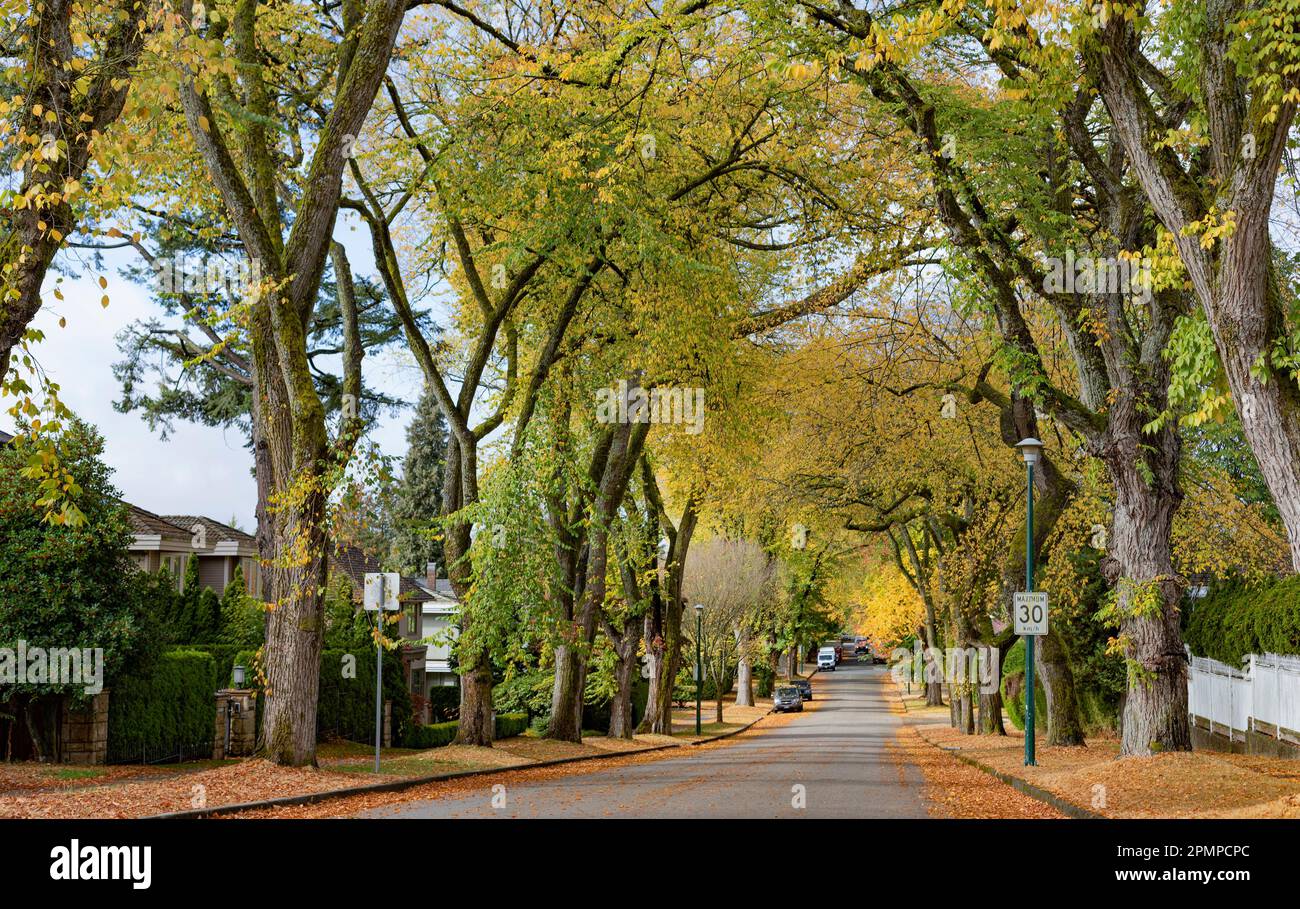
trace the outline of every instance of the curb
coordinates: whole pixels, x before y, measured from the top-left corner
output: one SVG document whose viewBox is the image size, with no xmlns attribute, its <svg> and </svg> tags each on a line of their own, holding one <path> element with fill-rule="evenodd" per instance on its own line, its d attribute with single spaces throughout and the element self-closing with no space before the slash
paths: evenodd
<svg viewBox="0 0 1300 909">
<path fill-rule="evenodd" d="M 700 746 L 732 737 L 747 731 L 772 713 L 770 711 L 738 729 L 696 741 L 669 743 L 628 751 L 612 751 L 603 754 L 574 756 L 511 766 L 462 771 L 423 777 L 406 779 L 259 801 L 232 804 L 145 816 L 143 820 L 176 820 L 209 818 L 265 808 L 301 806 L 355 795 L 397 792 L 436 782 L 480 776 L 493 775 L 555 766 L 584 761 L 595 761 L 667 750 Z"/>
<path fill-rule="evenodd" d="M 929 746 L 953 756 L 964 763 L 985 773 L 1024 794 L 1048 805 L 1070 818 L 1084 820 L 1106 820 L 1105 816 L 1085 809 L 1023 779 L 998 770 L 960 752 L 960 750 L 937 744 L 929 739 L 917 729 L 917 736 Z M 897 699 L 906 713 L 911 712 L 905 701 L 901 696 Z"/>
</svg>

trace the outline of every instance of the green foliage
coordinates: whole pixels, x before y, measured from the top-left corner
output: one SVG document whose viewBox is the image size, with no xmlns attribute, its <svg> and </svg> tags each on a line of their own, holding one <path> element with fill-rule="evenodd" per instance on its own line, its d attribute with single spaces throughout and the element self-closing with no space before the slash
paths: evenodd
<svg viewBox="0 0 1300 909">
<path fill-rule="evenodd" d="M 430 717 L 436 722 L 446 722 L 458 719 L 460 703 L 460 691 L 458 686 L 452 685 L 436 686 L 430 689 L 427 699 Z M 494 699 L 494 705 L 498 704 Z"/>
<path fill-rule="evenodd" d="M 149 578 L 137 572 L 128 552 L 131 535 L 127 525 L 127 511 L 110 481 L 111 470 L 102 462 L 103 438 L 85 423 L 73 423 L 59 441 L 59 458 L 80 488 L 77 500 L 86 520 L 74 526 L 57 526 L 45 521 L 39 486 L 23 475 L 27 465 L 19 450 L 0 446 L 0 646 L 15 647 L 19 639 L 40 647 L 103 648 L 106 685 L 129 668 L 142 668 L 160 649 L 161 631 L 152 600 L 155 587 Z M 60 694 L 64 685 L 20 685 L 10 690 L 32 694 Z M 79 696 L 83 686 L 77 685 L 70 689 Z"/>
<path fill-rule="evenodd" d="M 129 674 L 116 681 L 109 702 L 108 757 L 109 762 L 164 762 L 211 756 L 215 721 L 215 692 L 219 685 L 216 664 L 211 654 L 185 650 L 164 653 L 146 672 Z"/>
<path fill-rule="evenodd" d="M 220 615 L 217 639 L 220 643 L 242 648 L 258 647 L 263 641 L 265 625 L 265 615 L 258 600 L 247 594 L 245 580 L 241 568 L 237 566 L 230 582 L 226 587 L 219 604 Z"/>
<path fill-rule="evenodd" d="M 1125 663 L 1122 656 L 1109 647 L 1111 631 L 1102 620 L 1100 605 L 1107 596 L 1107 586 L 1100 569 L 1100 553 L 1089 547 L 1055 556 L 1070 560 L 1072 595 L 1055 598 L 1052 617 L 1053 630 L 1063 646 L 1075 680 L 1076 695 L 1085 714 L 1085 727 L 1107 729 L 1116 727 L 1120 701 L 1126 687 Z M 1018 651 L 1023 668 L 1023 645 Z"/>
<path fill-rule="evenodd" d="M 219 643 L 213 644 L 196 643 L 175 645 L 168 648 L 168 652 L 191 652 L 206 653 L 213 658 L 216 669 L 217 688 L 233 686 L 232 674 L 234 665 L 242 658 L 246 661 L 239 663 L 248 669 L 246 684 L 250 684 L 254 677 L 252 659 L 256 655 L 239 646 Z"/>
<path fill-rule="evenodd" d="M 440 573 L 446 573 L 442 543 L 436 521 L 440 509 L 448 433 L 446 423 L 433 395 L 426 391 L 418 403 L 414 417 L 407 429 L 407 452 L 403 465 L 403 474 L 393 507 L 393 564 L 404 573 L 424 575 L 428 561 L 438 563 Z"/>
<path fill-rule="evenodd" d="M 525 713 L 498 713 L 495 718 L 495 739 L 504 739 L 513 737 L 523 734 L 529 727 L 529 716 Z"/>
<path fill-rule="evenodd" d="M 499 711 L 513 713 L 526 713 L 533 717 L 548 716 L 551 708 L 551 699 L 554 682 L 554 672 L 538 671 L 524 674 L 518 674 L 495 686 L 493 690 L 493 705 Z"/>
<path fill-rule="evenodd" d="M 323 738 L 341 738 L 346 740 L 373 744 L 375 716 L 375 647 L 371 646 L 350 650 L 327 649 L 322 655 L 320 673 L 320 691 L 317 709 L 318 735 Z M 393 744 L 400 745 L 412 724 L 412 702 L 407 680 L 399 656 L 394 653 L 386 653 L 383 662 L 383 697 L 392 702 Z"/>
<path fill-rule="evenodd" d="M 419 725 L 410 730 L 404 742 L 404 747 L 425 749 L 441 747 L 451 744 L 458 732 L 458 722 L 452 721 L 426 725 Z"/>
<path fill-rule="evenodd" d="M 1184 638 L 1194 655 L 1208 657 L 1230 665 L 1240 665 L 1247 655 L 1268 653 L 1300 654 L 1300 576 L 1291 576 L 1281 580 L 1253 586 L 1237 581 L 1229 581 L 1218 586 L 1204 599 L 1193 602 L 1184 609 L 1185 621 Z"/>
<path fill-rule="evenodd" d="M 1025 665 L 1025 649 L 1023 640 L 1019 640 L 1012 648 L 1004 660 L 1002 688 L 1003 702 L 1013 725 L 1020 730 L 1025 729 L 1025 704 L 1024 691 Z M 1041 679 L 1036 672 L 1035 685 L 1035 728 L 1042 731 L 1047 729 L 1047 710 L 1046 693 Z M 1017 693 L 1015 697 L 1009 696 L 1008 692 L 1014 689 Z"/>
<path fill-rule="evenodd" d="M 412 727 L 403 743 L 403 747 L 416 748 L 436 748 L 451 744 L 458 731 L 458 722 L 453 721 Z M 529 729 L 529 716 L 525 713 L 497 713 L 495 720 L 495 738 L 499 740 L 521 735 Z"/>
<path fill-rule="evenodd" d="M 367 613 L 357 608 L 353 595 L 354 590 L 351 578 L 343 572 L 335 572 L 331 576 L 324 595 L 324 608 L 326 625 L 325 648 L 359 651 L 369 649 L 373 651 L 372 620 Z"/>
</svg>

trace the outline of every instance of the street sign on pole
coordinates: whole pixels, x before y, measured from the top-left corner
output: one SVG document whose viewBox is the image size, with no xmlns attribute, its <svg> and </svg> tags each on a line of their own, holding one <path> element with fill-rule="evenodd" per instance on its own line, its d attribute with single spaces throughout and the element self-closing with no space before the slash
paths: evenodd
<svg viewBox="0 0 1300 909">
<path fill-rule="evenodd" d="M 367 572 L 364 577 L 364 590 L 363 603 L 365 611 L 398 611 L 400 607 L 399 599 L 400 589 L 400 574 L 395 572 Z"/>
<path fill-rule="evenodd" d="M 395 612 L 399 610 L 400 574 L 395 572 L 368 572 L 364 575 L 363 592 L 363 608 L 369 612 Z M 375 747 L 374 770 L 379 774 L 382 739 L 383 692 L 382 679 L 382 623 L 376 615 L 378 633 L 376 637 L 376 668 Z"/>
<path fill-rule="evenodd" d="M 1043 635 L 1048 634 L 1049 617 L 1048 594 L 1044 592 L 1017 592 L 1014 596 L 1013 615 L 1014 631 L 1018 636 Z"/>
</svg>

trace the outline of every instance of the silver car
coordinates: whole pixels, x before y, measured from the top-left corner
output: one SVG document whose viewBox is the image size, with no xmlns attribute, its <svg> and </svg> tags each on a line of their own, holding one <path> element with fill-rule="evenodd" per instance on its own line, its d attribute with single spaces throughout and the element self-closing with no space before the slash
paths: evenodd
<svg viewBox="0 0 1300 909">
<path fill-rule="evenodd" d="M 803 698 L 798 688 L 790 686 L 781 686 L 774 691 L 774 711 L 779 712 L 794 711 L 803 712 Z"/>
</svg>

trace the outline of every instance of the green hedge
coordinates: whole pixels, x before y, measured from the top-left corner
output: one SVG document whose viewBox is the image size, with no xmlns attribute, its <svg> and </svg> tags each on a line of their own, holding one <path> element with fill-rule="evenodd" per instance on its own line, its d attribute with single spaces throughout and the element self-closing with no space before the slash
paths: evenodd
<svg viewBox="0 0 1300 909">
<path fill-rule="evenodd" d="M 1300 654 L 1300 576 L 1291 576 L 1282 580 L 1253 586 L 1238 582 L 1226 582 L 1218 586 L 1204 599 L 1190 602 L 1185 609 L 1184 639 L 1195 655 L 1209 657 L 1231 665 L 1240 665 L 1247 655 L 1267 653 Z"/>
<path fill-rule="evenodd" d="M 404 747 L 425 749 L 441 747 L 451 744 L 458 731 L 458 722 L 446 722 L 435 724 L 412 727 L 403 743 Z M 497 714 L 495 721 L 495 738 L 499 740 L 523 734 L 529 727 L 529 716 L 525 712 L 515 714 Z"/>
<path fill-rule="evenodd" d="M 436 722 L 449 722 L 458 719 L 460 703 L 460 690 L 458 685 L 449 685 L 447 686 L 436 686 L 430 689 L 428 699 L 430 717 Z"/>
<path fill-rule="evenodd" d="M 458 731 L 458 722 L 453 721 L 429 725 L 415 726 L 408 733 L 403 746 L 412 748 L 425 749 L 441 747 L 451 744 Z"/>
<path fill-rule="evenodd" d="M 497 714 L 495 721 L 495 739 L 502 739 L 509 738 L 523 734 L 529 727 L 529 715 L 525 713 L 519 714 Z"/>
<path fill-rule="evenodd" d="M 1004 706 L 1013 725 L 1020 730 L 1025 729 L 1025 701 L 1023 687 L 1025 672 L 1025 648 L 1023 638 L 1012 647 L 1003 663 L 1002 676 L 1002 693 Z M 1035 729 L 1046 731 L 1048 714 L 1045 689 L 1036 668 L 1035 679 Z M 1007 683 L 1013 681 L 1019 683 L 1021 690 L 1016 698 L 1009 697 Z"/>
<path fill-rule="evenodd" d="M 343 650 L 326 650 L 322 653 L 317 711 L 317 733 L 322 740 L 336 738 L 373 745 L 375 714 L 375 654 L 373 649 Z M 385 699 L 391 701 L 393 722 L 392 743 L 401 747 L 413 728 L 411 695 L 398 654 L 385 652 L 383 686 Z M 256 687 L 258 683 L 255 673 L 256 651 L 240 650 L 232 659 L 231 666 L 237 663 L 248 668 L 246 686 Z M 257 698 L 257 724 L 260 732 L 264 703 L 260 692 Z M 356 660 L 344 662 L 345 656 L 353 656 Z"/>
<path fill-rule="evenodd" d="M 247 678 L 252 679 L 252 669 L 251 654 L 237 645 L 200 643 L 192 644 L 174 645 L 167 649 L 171 652 L 185 651 L 206 653 L 212 656 L 216 665 L 216 676 L 219 688 L 232 685 L 232 671 L 238 657 L 247 654 L 249 661 L 241 663 L 249 670 Z"/>
<path fill-rule="evenodd" d="M 118 679 L 109 698 L 108 760 L 113 763 L 141 762 L 155 763 L 211 757 L 216 716 L 214 694 L 219 685 L 215 662 L 211 654 L 182 650 L 164 653 L 143 676 L 125 676 Z"/>
<path fill-rule="evenodd" d="M 373 649 L 359 649 L 355 651 L 327 650 L 322 653 L 317 721 L 318 735 L 323 738 L 340 738 L 356 742 L 373 744 L 375 716 L 375 654 Z M 390 701 L 393 720 L 392 741 L 394 745 L 402 745 L 412 725 L 412 704 L 409 686 L 398 653 L 385 653 L 383 663 L 383 697 Z M 355 657 L 355 662 L 344 658 L 349 656 Z"/>
</svg>

